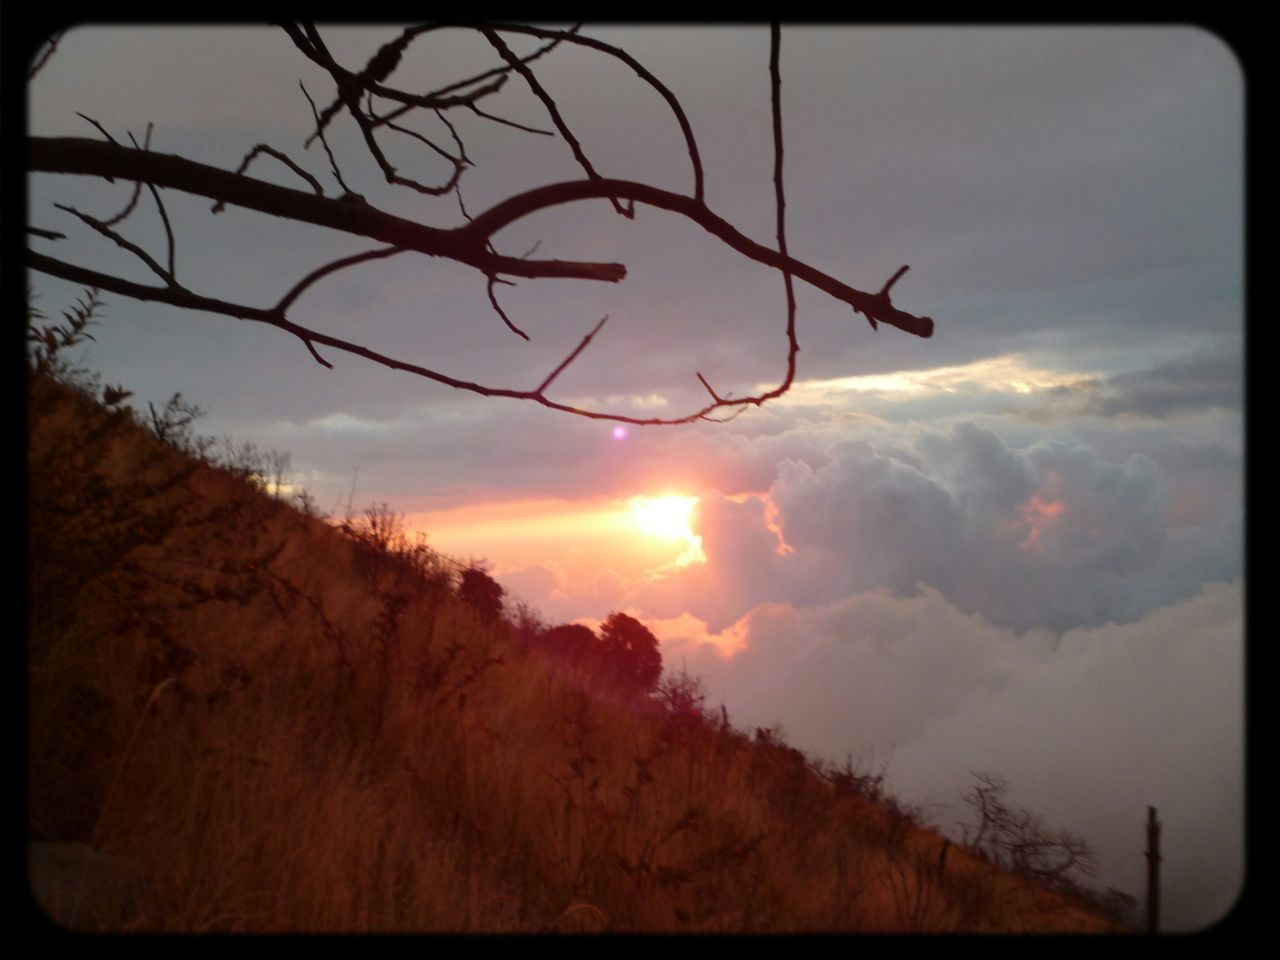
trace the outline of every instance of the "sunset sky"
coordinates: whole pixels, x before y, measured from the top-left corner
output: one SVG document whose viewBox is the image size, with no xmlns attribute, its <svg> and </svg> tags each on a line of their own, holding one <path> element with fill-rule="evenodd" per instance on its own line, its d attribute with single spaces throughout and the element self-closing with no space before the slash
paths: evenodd
<svg viewBox="0 0 1280 960">
<path fill-rule="evenodd" d="M 333 351 L 324 370 L 298 341 L 266 326 L 110 296 L 83 363 L 158 406 L 176 391 L 208 411 L 201 431 L 291 452 L 293 481 L 329 512 L 384 501 L 449 555 L 486 559 L 509 593 L 557 623 L 628 611 L 660 636 L 665 665 L 700 675 L 739 727 L 783 725 L 791 742 L 817 756 L 886 766 L 891 787 L 944 827 L 965 819 L 970 770 L 1004 775 L 1014 801 L 1089 839 L 1101 853 L 1097 881 L 1142 896 L 1145 807 L 1156 805 L 1164 822 L 1164 922 L 1173 929 L 1207 925 L 1231 907 L 1243 879 L 1244 78 L 1228 46 L 1196 28 L 869 28 L 783 27 L 781 61 L 789 252 L 871 293 L 905 263 L 894 304 L 937 322 L 931 340 L 868 323 L 819 291 L 798 283 L 799 374 L 787 396 L 725 423 L 620 429 L 515 400 L 480 398 Z M 625 262 L 622 284 L 527 279 L 496 294 L 530 341 L 515 336 L 489 306 L 484 276 L 457 264 L 406 254 L 333 275 L 298 300 L 293 320 L 467 380 L 533 388 L 606 313 L 610 322 L 550 391 L 554 399 L 642 416 L 682 416 L 706 402 L 695 372 L 738 396 L 777 384 L 786 369 L 783 280 L 674 215 L 641 206 L 631 222 L 594 200 L 527 218 L 495 237 L 504 254 Z M 232 170 L 260 142 L 285 151 L 336 194 L 323 149 L 301 147 L 314 123 L 297 81 L 324 104 L 333 85 L 277 28 L 82 28 L 71 30 L 30 88 L 30 133 L 98 137 L 79 110 L 123 141 L 154 123 L 151 147 Z M 583 29 L 625 48 L 681 98 L 701 147 L 710 207 L 756 241 L 775 244 L 767 26 Z M 534 66 L 601 174 L 689 193 L 693 179 L 678 127 L 660 98 L 625 67 L 590 51 L 558 48 Z M 182 279 L 202 293 L 268 306 L 314 266 L 377 244 L 165 192 Z M 564 143 L 461 112 L 451 115 L 474 163 L 461 182 L 472 215 L 517 191 L 583 176 Z M 108 218 L 128 200 L 127 184 L 41 175 L 30 180 L 31 224 L 69 236 L 36 249 L 147 283 L 147 268 L 52 205 L 56 200 Z M 387 187 L 347 118 L 329 136 L 347 182 L 376 207 L 438 226 L 462 223 L 457 197 L 430 198 Z M 423 91 L 497 63 L 483 38 L 444 30 L 412 46 L 395 80 Z M 394 29 L 321 28 L 338 60 L 357 69 Z M 549 126 L 543 106 L 515 81 L 485 108 L 524 125 Z M 419 143 L 388 140 L 396 165 L 427 179 L 448 175 Z M 159 219 L 146 197 L 123 232 L 159 256 L 165 250 Z M 37 305 L 56 315 L 80 289 L 32 273 Z M 250 175 L 306 190 L 281 164 L 260 156 Z M 420 129 L 448 144 L 448 130 L 421 120 Z"/>
</svg>

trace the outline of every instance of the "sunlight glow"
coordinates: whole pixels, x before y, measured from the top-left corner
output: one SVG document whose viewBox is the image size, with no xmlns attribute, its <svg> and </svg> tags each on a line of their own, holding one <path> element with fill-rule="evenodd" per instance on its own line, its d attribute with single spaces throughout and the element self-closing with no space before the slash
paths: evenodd
<svg viewBox="0 0 1280 960">
<path fill-rule="evenodd" d="M 1026 395 L 1059 387 L 1070 387 L 1089 379 L 1082 374 L 1054 371 L 1038 366 L 1024 354 L 1010 353 L 965 364 L 925 369 L 797 382 L 788 395 L 779 399 L 779 403 L 808 403 L 828 401 L 843 393 L 869 393 L 904 397 L 978 390 Z"/>
<path fill-rule="evenodd" d="M 671 495 L 659 497 L 635 497 L 627 502 L 635 523 L 646 535 L 669 539 L 690 539 L 693 535 L 689 525 L 689 518 L 698 498 Z"/>
<path fill-rule="evenodd" d="M 682 541 L 688 546 L 675 561 L 676 566 L 683 566 L 696 561 L 706 562 L 701 547 L 701 537 L 693 532 L 690 522 L 692 512 L 698 501 L 697 497 L 674 495 L 653 497 L 633 497 L 627 502 L 633 523 L 647 536 L 670 541 Z"/>
<path fill-rule="evenodd" d="M 1065 511 L 1065 503 L 1060 500 L 1044 500 L 1033 494 L 1020 511 L 1027 530 L 1025 537 L 1018 545 L 1021 549 L 1031 549 L 1035 547 L 1042 531 Z"/>
<path fill-rule="evenodd" d="M 554 566 L 573 582 L 592 583 L 605 571 L 627 580 L 662 579 L 693 563 L 706 562 L 701 539 L 693 530 L 695 497 L 667 493 L 655 496 L 569 501 L 551 499 L 479 502 L 406 515 L 406 530 L 425 534 L 432 548 L 456 557 L 483 556 L 499 573 L 537 566 Z"/>
</svg>

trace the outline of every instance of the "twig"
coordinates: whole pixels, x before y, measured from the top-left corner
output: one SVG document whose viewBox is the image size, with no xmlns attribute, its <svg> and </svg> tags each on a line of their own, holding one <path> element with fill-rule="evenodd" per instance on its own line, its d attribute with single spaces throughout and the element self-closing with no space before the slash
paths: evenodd
<svg viewBox="0 0 1280 960">
<path fill-rule="evenodd" d="M 590 179 L 601 179 L 599 175 L 585 155 L 578 141 L 562 118 L 555 102 L 536 78 L 527 64 L 520 61 L 493 28 L 481 26 L 479 30 L 509 65 L 523 77 L 532 91 L 543 103 L 554 125 L 569 146 L 575 158 Z M 634 216 L 634 210 L 623 206 L 617 198 L 609 197 L 610 201 L 618 213 L 628 217 Z"/>
<path fill-rule="evenodd" d="M 114 217 L 103 222 L 108 226 L 113 226 L 127 218 L 135 208 L 141 193 L 142 183 L 136 181 L 132 195 L 124 209 Z M 144 140 L 144 149 L 148 148 L 152 126 L 149 122 Z"/>
<path fill-rule="evenodd" d="M 318 180 L 282 152 L 263 143 L 255 146 L 243 160 L 235 172 L 238 175 L 246 172 L 252 160 L 259 154 L 267 154 L 283 163 L 310 185 L 317 196 L 324 196 L 323 190 Z M 215 214 L 221 213 L 225 206 L 224 202 L 220 201 L 215 203 L 211 211 Z"/>
<path fill-rule="evenodd" d="M 135 244 L 127 240 L 95 218 L 69 206 L 54 202 L 55 207 L 72 214 L 96 231 L 112 240 L 120 247 L 129 251 L 139 258 L 154 272 L 162 279 L 168 282 L 172 282 L 172 275 L 168 273 L 144 250 Z"/>
<path fill-rule="evenodd" d="M 682 131 L 694 173 L 694 198 L 701 201 L 704 196 L 704 175 L 699 152 L 691 125 L 679 101 L 671 90 L 663 84 L 649 71 L 625 50 L 592 38 L 577 35 L 577 27 L 562 31 L 505 23 L 494 23 L 492 28 L 505 32 L 517 33 L 544 38 L 551 38 L 602 52 L 617 59 L 629 67 L 643 80 L 656 90 L 668 104 Z"/>
<path fill-rule="evenodd" d="M 156 187 L 150 183 L 145 183 L 155 202 L 167 237 L 168 265 L 168 276 L 171 282 L 176 279 L 175 262 L 175 240 L 171 225 L 166 210 Z M 152 124 L 148 123 L 143 149 L 148 149 L 152 130 Z M 139 148 L 137 142 L 130 131 L 129 137 L 135 148 Z"/>
<path fill-rule="evenodd" d="M 781 84 L 779 65 L 780 45 L 780 24 L 775 20 L 771 25 L 771 48 L 770 63 L 772 120 L 775 155 L 774 181 L 775 187 L 778 249 L 783 258 L 788 256 L 785 228 L 785 199 L 783 179 L 783 141 L 780 88 Z M 763 395 L 763 399 L 779 396 L 789 388 L 794 378 L 796 367 L 796 356 L 799 349 L 795 327 L 796 305 L 791 271 L 783 266 L 782 271 L 786 293 L 787 311 L 786 331 L 788 340 L 787 370 L 785 378 L 777 388 Z"/>
<path fill-rule="evenodd" d="M 551 373 L 533 393 L 537 396 L 541 396 L 547 388 L 570 363 L 582 352 L 604 325 L 608 318 L 606 314 L 589 333 L 585 335 L 583 339 L 579 344 Z"/>
<path fill-rule="evenodd" d="M 459 151 L 459 159 L 464 163 L 472 166 L 472 162 L 467 155 L 464 144 L 453 125 L 441 110 L 436 110 L 435 114 L 445 125 L 448 129 Z"/>
<path fill-rule="evenodd" d="M 105 138 L 114 145 L 119 143 L 97 120 L 77 111 L 77 115 L 91 124 L 102 133 Z"/>
<path fill-rule="evenodd" d="M 359 263 L 391 256 L 404 252 L 404 248 L 392 246 L 345 257 L 322 266 L 314 270 L 294 285 L 276 305 L 274 310 L 283 315 L 303 292 L 320 279 L 334 272 Z"/>
<path fill-rule="evenodd" d="M 46 42 L 47 46 L 42 52 L 40 56 L 29 70 L 27 76 L 28 81 L 34 78 L 45 65 L 56 50 L 59 42 L 66 31 L 62 30 L 56 32 L 50 36 Z"/>
<path fill-rule="evenodd" d="M 491 114 L 481 109 L 474 104 L 468 104 L 468 107 L 477 115 L 483 118 L 530 133 L 547 136 L 554 136 L 553 132 L 548 130 L 532 127 Z"/>
<path fill-rule="evenodd" d="M 489 275 L 487 285 L 487 292 L 490 303 L 509 329 L 527 341 L 530 339 L 527 333 L 514 324 L 502 308 L 496 298 L 494 291 L 495 283 L 499 281 L 495 275 Z"/>
<path fill-rule="evenodd" d="M 319 137 L 330 163 L 332 173 L 343 190 L 348 193 L 352 192 L 343 179 L 333 154 L 323 134 L 323 126 L 320 115 L 317 111 L 313 100 L 300 79 L 299 85 L 311 108 L 317 127 L 314 135 Z"/>
</svg>

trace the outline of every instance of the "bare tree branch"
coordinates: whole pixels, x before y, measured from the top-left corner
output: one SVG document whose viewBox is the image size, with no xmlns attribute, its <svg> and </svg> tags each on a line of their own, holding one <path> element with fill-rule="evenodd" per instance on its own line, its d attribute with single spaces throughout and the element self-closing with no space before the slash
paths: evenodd
<svg viewBox="0 0 1280 960">
<path fill-rule="evenodd" d="M 704 175 L 699 152 L 691 125 L 681 105 L 675 95 L 639 62 L 622 49 L 595 39 L 578 35 L 576 27 L 568 31 L 559 31 L 514 24 L 500 23 L 492 25 L 495 29 L 545 38 L 553 38 L 599 51 L 620 60 L 657 91 L 669 105 L 683 133 L 694 174 L 694 197 L 702 201 L 704 194 Z"/>
<path fill-rule="evenodd" d="M 35 77 L 56 51 L 61 38 L 65 34 L 65 30 L 55 32 L 50 36 L 46 42 L 46 47 L 30 68 L 27 75 L 28 81 Z"/>
<path fill-rule="evenodd" d="M 29 169 L 33 172 L 127 179 L 135 184 L 133 196 L 121 214 L 106 222 L 65 205 L 56 205 L 140 259 L 165 283 L 162 287 L 145 286 L 28 250 L 27 263 L 32 269 L 130 297 L 266 323 L 299 338 L 319 365 L 333 367 L 316 349 L 328 347 L 452 387 L 490 396 L 531 400 L 549 408 L 592 418 L 642 425 L 688 423 L 702 418 L 721 422 L 785 393 L 795 381 L 797 351 L 795 277 L 862 313 L 875 330 L 881 322 L 920 337 L 932 336 L 933 320 L 902 311 L 891 302 L 891 290 L 908 268 L 902 266 L 875 294 L 859 290 L 790 255 L 786 235 L 779 26 L 771 25 L 770 73 L 776 219 L 776 250 L 745 236 L 705 203 L 703 166 L 690 123 L 676 96 L 624 50 L 578 34 L 578 26 L 563 30 L 504 23 L 482 24 L 436 23 L 407 28 L 379 48 L 358 72 L 339 65 L 313 23 L 281 24 L 296 48 L 327 72 L 337 88 L 337 99 L 321 110 L 303 86 L 316 125 L 306 144 L 320 139 L 344 197 L 326 197 L 318 181 L 281 151 L 262 143 L 252 149 L 234 172 L 150 150 L 150 124 L 142 147 L 120 145 L 98 121 L 85 117 L 110 142 L 73 138 L 28 138 Z M 499 255 L 492 240 L 498 232 L 529 215 L 581 201 L 605 199 L 628 218 L 639 204 L 673 213 L 706 231 L 742 256 L 782 273 L 786 297 L 787 358 L 784 379 L 772 390 L 741 397 L 718 393 L 700 371 L 695 373 L 712 402 L 684 417 L 648 418 L 580 409 L 545 396 L 562 372 L 580 357 L 607 320 L 603 318 L 534 390 L 492 387 L 459 379 L 295 323 L 285 315 L 312 285 L 346 268 L 406 252 L 455 260 L 484 274 L 489 303 L 510 330 L 528 339 L 498 303 L 495 286 L 512 278 L 562 278 L 617 282 L 627 275 L 621 263 L 532 259 L 538 244 L 521 257 Z M 273 306 L 258 307 L 205 296 L 181 286 L 175 276 L 176 238 L 159 191 L 172 189 L 214 200 L 214 213 L 228 205 L 372 239 L 385 246 L 320 265 L 291 286 Z M 605 178 L 593 167 L 556 103 L 528 65 L 564 43 L 601 53 L 626 65 L 664 98 L 682 131 L 694 176 L 692 196 L 638 182 Z M 512 74 L 519 74 L 543 106 L 587 178 L 518 192 L 473 217 L 463 202 L 459 180 L 472 161 L 446 110 L 465 107 L 478 116 L 528 132 L 555 135 L 502 118 L 478 107 L 478 101 L 498 93 Z M 452 228 L 435 227 L 378 209 L 349 189 L 324 133 L 330 122 L 344 110 L 358 126 L 370 159 L 388 183 L 431 196 L 454 192 L 466 223 Z M 502 58 L 502 65 L 424 94 L 402 91 L 388 83 L 416 38 L 447 27 L 476 30 Z M 384 156 L 375 133 L 383 127 L 410 138 L 453 165 L 446 183 L 433 187 L 400 174 Z M 143 185 L 152 193 L 166 232 L 168 269 L 111 228 L 134 211 Z M 281 161 L 310 186 L 312 193 L 260 181 L 247 174 L 252 160 L 263 152 Z M 394 121 L 416 109 L 430 109 L 448 130 L 458 151 L 452 154 L 419 131 Z M 526 35 L 548 41 L 531 53 L 517 57 L 502 34 Z M 29 226 L 29 235 L 61 240 L 62 234 Z M 399 104 L 380 115 L 375 98 Z M 727 418 L 708 416 L 727 409 Z"/>
<path fill-rule="evenodd" d="M 113 144 L 119 143 L 102 125 L 99 121 L 77 111 L 77 115 L 88 122 L 101 132 L 108 141 Z"/>
<path fill-rule="evenodd" d="M 788 256 L 785 223 L 785 195 L 783 177 L 783 158 L 784 152 L 781 113 L 781 81 L 779 67 L 780 39 L 780 26 L 776 21 L 771 24 L 771 48 L 770 65 L 772 122 L 775 158 L 774 181 L 775 186 L 778 250 L 783 257 Z M 791 271 L 784 267 L 782 271 L 786 294 L 787 312 L 786 332 L 788 340 L 787 368 L 784 380 L 771 394 L 776 397 L 786 391 L 794 380 L 796 365 L 796 358 L 799 348 L 795 330 L 796 305 Z"/>
<path fill-rule="evenodd" d="M 608 316 L 606 314 L 589 333 L 585 335 L 583 339 L 573 351 L 549 374 L 534 392 L 540 396 L 570 363 L 578 357 L 608 320 Z"/>
<path fill-rule="evenodd" d="M 508 328 L 528 342 L 529 338 L 527 333 L 515 325 L 500 305 L 494 292 L 494 286 L 498 282 L 498 278 L 492 275 L 488 278 L 487 289 L 487 294 L 491 304 Z"/>
<path fill-rule="evenodd" d="M 484 241 L 503 228 L 537 211 L 585 199 L 618 196 L 682 215 L 746 257 L 776 269 L 788 269 L 794 276 L 863 312 L 871 311 L 880 321 L 917 336 L 932 336 L 934 321 L 895 309 L 880 296 L 862 292 L 811 266 L 755 242 L 695 199 L 636 182 L 621 180 L 572 181 L 536 188 L 503 200 L 464 226 L 448 229 L 431 227 L 386 213 L 368 205 L 315 196 L 224 171 L 180 157 L 131 149 L 77 138 L 28 138 L 30 170 L 39 172 L 110 176 L 150 182 L 263 212 L 371 238 L 429 255 L 454 259 L 486 272 L 526 277 L 551 277 L 619 281 L 627 274 L 622 264 L 551 260 L 524 260 L 493 255 L 484 249 Z"/>
<path fill-rule="evenodd" d="M 150 183 L 145 183 L 154 200 L 166 234 L 168 258 L 168 277 L 172 283 L 176 278 L 175 266 L 176 258 L 175 240 L 171 224 L 162 200 L 156 187 Z M 140 149 L 147 150 L 149 146 L 152 129 L 152 124 L 148 123 L 143 145 Z M 140 147 L 130 131 L 129 137 L 135 148 Z"/>
<path fill-rule="evenodd" d="M 301 178 L 307 181 L 317 196 L 323 196 L 324 192 L 318 180 L 285 154 L 264 143 L 256 145 L 247 155 L 236 170 L 235 174 L 241 174 L 245 172 L 254 158 L 260 154 L 266 154 L 282 162 Z M 222 203 L 216 203 L 212 209 L 213 214 L 220 213 L 224 207 Z"/>
<path fill-rule="evenodd" d="M 487 112 L 472 104 L 468 104 L 471 111 L 482 118 L 529 133 L 546 136 L 554 136 L 555 132 L 525 125 Z"/>
<path fill-rule="evenodd" d="M 133 211 L 136 207 L 137 202 L 141 195 L 142 183 L 135 183 L 130 200 L 118 215 L 105 221 L 105 225 L 113 226 L 124 221 Z M 146 134 L 144 138 L 144 148 L 149 148 L 150 137 L 152 130 L 152 124 L 148 123 Z"/>
<path fill-rule="evenodd" d="M 329 160 L 332 174 L 345 193 L 351 193 L 350 189 L 344 181 L 334 156 L 323 133 L 324 123 L 321 116 L 317 111 L 315 103 L 300 79 L 299 85 L 309 105 L 316 123 L 316 130 L 314 136 L 319 138 Z M 324 195 L 322 190 L 319 195 Z M 310 138 L 307 143 L 311 142 Z"/>
<path fill-rule="evenodd" d="M 97 232 L 107 237 L 123 249 L 132 253 L 162 279 L 168 281 L 172 279 L 171 274 L 164 269 L 154 258 L 139 246 L 125 239 L 101 221 L 70 206 L 54 203 L 55 207 L 71 214 L 79 219 Z"/>
<path fill-rule="evenodd" d="M 274 310 L 283 315 L 302 293 L 320 279 L 337 271 L 357 264 L 391 256 L 404 252 L 404 248 L 392 246 L 339 259 L 314 270 L 298 282 L 276 305 Z"/>
<path fill-rule="evenodd" d="M 563 119 L 554 101 L 536 78 L 529 66 L 517 58 L 494 29 L 481 26 L 480 31 L 512 68 L 521 74 L 534 94 L 543 102 L 553 123 L 571 149 L 576 160 L 590 179 L 597 180 L 601 178 L 583 152 L 580 144 Z M 611 197 L 611 202 L 618 213 L 629 217 L 634 215 L 634 209 L 625 208 L 616 198 Z"/>
</svg>

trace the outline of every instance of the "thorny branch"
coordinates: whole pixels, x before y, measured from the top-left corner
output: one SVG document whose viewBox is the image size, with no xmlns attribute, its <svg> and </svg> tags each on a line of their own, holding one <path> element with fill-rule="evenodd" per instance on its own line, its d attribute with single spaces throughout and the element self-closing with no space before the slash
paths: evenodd
<svg viewBox="0 0 1280 960">
<path fill-rule="evenodd" d="M 151 287 L 28 250 L 27 266 L 43 273 L 139 299 L 265 323 L 298 337 L 320 365 L 333 367 L 316 349 L 321 345 L 453 387 L 489 396 L 531 400 L 549 408 L 590 418 L 644 425 L 688 423 L 729 408 L 732 416 L 784 394 L 794 382 L 798 349 L 793 281 L 798 278 L 861 313 L 875 330 L 881 322 L 920 337 L 932 336 L 933 321 L 896 308 L 889 293 L 908 268 L 903 265 L 874 295 L 857 289 L 789 255 L 786 241 L 779 26 L 772 23 L 770 65 L 777 248 L 768 247 L 747 237 L 709 208 L 704 198 L 704 171 L 690 122 L 675 95 L 624 50 L 579 34 L 578 25 L 566 30 L 502 23 L 475 25 L 436 23 L 408 28 L 382 47 L 358 71 L 339 65 L 312 23 L 281 24 L 296 48 L 332 78 L 338 95 L 321 110 L 304 89 L 316 125 L 305 146 L 320 139 L 343 197 L 326 197 L 318 180 L 279 149 L 258 143 L 233 172 L 150 150 L 150 125 L 142 146 L 124 147 L 98 121 L 85 117 L 109 142 L 72 138 L 27 138 L 30 171 L 117 178 L 136 184 L 124 211 L 105 221 L 60 203 L 55 206 L 138 257 L 164 284 Z M 699 371 L 695 373 L 712 402 L 679 418 L 639 418 L 619 413 L 586 410 L 550 399 L 546 393 L 560 374 L 581 355 L 606 323 L 603 317 L 535 389 L 498 388 L 461 380 L 295 323 L 286 316 L 301 295 L 326 276 L 366 262 L 408 252 L 449 259 L 471 266 L 485 276 L 490 304 L 509 328 L 528 339 L 498 304 L 493 287 L 512 278 L 565 278 L 617 282 L 627 275 L 622 263 L 536 259 L 500 255 L 491 241 L 500 230 L 536 212 L 580 201 L 606 199 L 624 216 L 633 217 L 636 203 L 674 213 L 701 227 L 741 255 L 782 273 L 786 295 L 787 366 L 782 382 L 769 391 L 737 398 L 719 394 Z M 384 246 L 319 266 L 293 285 L 271 306 L 256 306 L 204 296 L 181 285 L 174 276 L 175 240 L 159 191 L 164 187 L 211 199 L 216 213 L 227 204 L 376 240 Z M 596 171 L 557 106 L 528 65 L 564 43 L 599 52 L 626 64 L 664 99 L 682 133 L 693 174 L 692 196 L 638 182 L 609 178 Z M 515 73 L 541 102 L 587 179 L 552 184 L 512 195 L 472 218 L 463 204 L 458 182 L 472 162 L 448 111 L 461 108 L 491 120 L 535 133 L 550 134 L 482 111 L 477 102 L 498 93 Z M 324 132 L 343 112 L 357 125 L 371 160 L 388 183 L 431 195 L 454 192 L 467 222 L 454 228 L 434 227 L 378 209 L 347 187 Z M 388 83 L 415 39 L 444 28 L 475 29 L 502 58 L 502 65 L 424 94 L 398 89 Z M 450 163 L 453 171 L 441 186 L 430 186 L 399 174 L 384 155 L 375 135 L 380 128 L 413 138 Z M 167 267 L 113 229 L 133 211 L 143 185 L 151 193 L 165 228 L 168 248 Z M 264 153 L 284 164 L 310 187 L 311 193 L 276 185 L 247 175 L 251 160 Z M 416 111 L 429 111 L 447 127 L 457 153 L 446 151 L 420 132 L 393 122 Z M 522 35 L 548 41 L 531 53 L 518 57 L 501 35 Z M 53 241 L 64 238 L 60 232 L 28 226 L 27 234 Z M 380 109 L 378 99 L 396 105 Z"/>
</svg>

